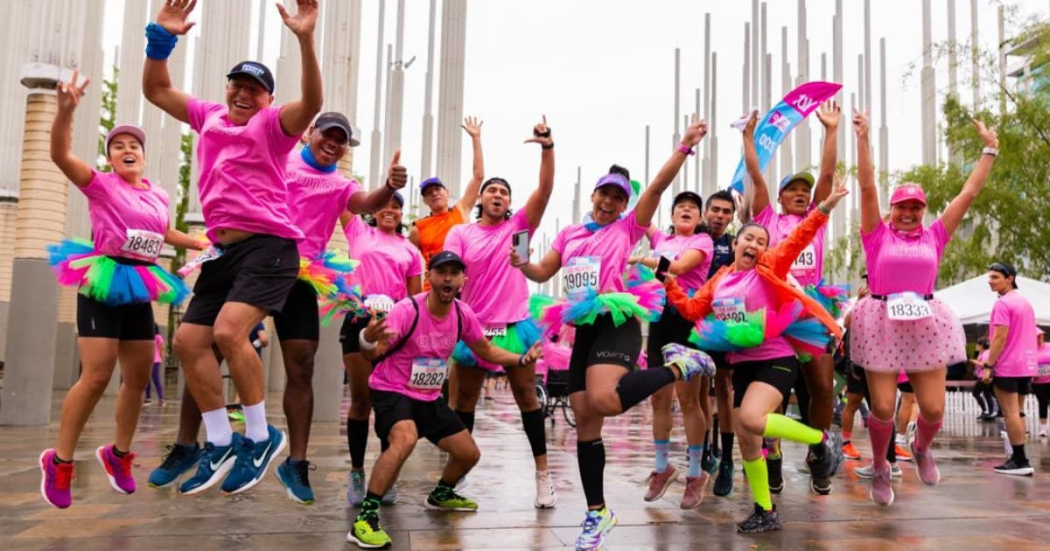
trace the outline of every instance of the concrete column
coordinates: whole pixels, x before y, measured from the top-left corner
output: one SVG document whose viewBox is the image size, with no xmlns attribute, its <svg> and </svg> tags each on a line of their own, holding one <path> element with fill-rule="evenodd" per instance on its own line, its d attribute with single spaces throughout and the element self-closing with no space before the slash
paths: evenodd
<svg viewBox="0 0 1050 551">
<path fill-rule="evenodd" d="M 979 75 L 980 51 L 978 47 L 978 0 L 970 0 L 971 28 L 971 77 L 972 99 L 972 110 L 977 112 L 980 102 L 980 86 Z"/>
<path fill-rule="evenodd" d="M 444 0 L 442 9 L 441 52 L 441 72 L 439 84 L 437 145 L 437 174 L 447 185 L 452 197 L 457 198 L 461 196 L 461 162 L 463 138 L 460 126 L 463 118 L 463 92 L 466 32 L 467 0 Z"/>
<path fill-rule="evenodd" d="M 844 75 L 843 68 L 844 64 L 843 41 L 843 4 L 842 0 L 835 0 L 836 9 L 833 21 L 833 35 L 832 68 L 833 81 L 840 84 L 844 82 Z M 838 142 L 837 147 L 840 152 L 846 150 L 846 135 L 852 132 L 837 132 Z M 836 95 L 836 99 L 840 105 L 845 105 L 844 93 L 841 89 Z M 842 217 L 832 217 L 841 221 Z M 841 235 L 837 231 L 835 235 Z"/>
<path fill-rule="evenodd" d="M 782 94 L 787 94 L 792 88 L 791 68 L 787 58 L 788 34 L 788 28 L 782 25 L 781 40 L 781 80 Z M 795 169 L 794 164 L 794 159 L 792 151 L 792 141 L 790 138 L 784 140 L 780 146 L 780 178 L 794 173 Z M 796 168 L 800 170 L 807 167 L 801 165 Z M 798 131 L 797 126 L 793 132 Z"/>
<path fill-rule="evenodd" d="M 54 373 L 52 367 L 55 356 L 57 301 L 57 284 L 47 264 L 45 245 L 61 240 L 64 236 L 67 183 L 65 177 L 49 159 L 50 126 L 57 109 L 54 87 L 64 75 L 58 66 L 40 63 L 26 65 L 22 82 L 28 89 L 21 167 L 20 202 L 16 223 L 10 315 L 20 323 L 8 326 L 8 342 L 18 342 L 19 346 L 11 348 L 6 358 L 4 387 L 0 399 L 0 425 L 45 425 L 50 421 L 51 395 Z"/>
<path fill-rule="evenodd" d="M 880 40 L 880 116 L 879 139 L 879 161 L 878 174 L 880 193 L 880 203 L 884 208 L 888 208 L 889 194 L 889 150 L 888 146 L 889 136 L 887 123 L 886 60 L 886 40 L 884 36 Z"/>
<path fill-rule="evenodd" d="M 745 39 L 744 44 L 744 62 L 742 80 L 742 102 L 741 113 L 746 113 L 750 110 L 752 106 L 757 106 L 757 104 L 751 100 L 750 89 L 751 91 L 751 43 L 749 38 L 751 23 L 745 21 L 744 30 Z"/>
<path fill-rule="evenodd" d="M 869 109 L 871 105 L 871 76 L 872 72 L 871 67 L 871 61 L 872 57 L 871 48 L 871 0 L 864 0 L 864 65 L 863 69 L 864 79 L 864 84 L 862 89 L 863 95 L 862 105 L 864 109 Z"/>
<path fill-rule="evenodd" d="M 757 106 L 761 102 L 760 90 L 761 68 L 763 63 L 764 51 L 764 47 L 760 53 L 759 46 L 760 38 L 759 29 L 760 21 L 759 0 L 752 0 L 750 36 L 750 67 L 751 71 L 750 80 L 750 99 L 751 97 L 750 105 Z M 745 112 L 749 109 L 745 106 Z M 745 49 L 745 60 L 747 57 Z M 745 91 L 745 100 L 747 95 Z"/>
<path fill-rule="evenodd" d="M 375 88 L 373 115 L 373 124 L 370 139 L 370 160 L 368 178 L 371 187 L 377 187 L 381 176 L 382 166 L 380 157 L 382 153 L 381 146 L 380 117 L 382 112 L 383 88 L 385 64 L 383 60 L 383 53 L 385 18 L 385 0 L 379 0 L 378 33 L 376 49 Z"/>
<path fill-rule="evenodd" d="M 709 158 L 711 161 L 709 168 L 709 186 L 703 198 L 705 198 L 722 187 L 718 179 L 718 131 L 717 114 L 718 110 L 717 97 L 717 52 L 713 52 L 711 58 L 711 94 L 710 99 L 709 134 L 706 140 L 709 142 L 710 148 Z"/>
<path fill-rule="evenodd" d="M 929 166 L 936 165 L 936 104 L 935 71 L 932 64 L 931 0 L 923 0 L 922 10 L 923 24 L 923 66 L 921 70 L 922 135 L 922 163 Z"/>
<path fill-rule="evenodd" d="M 6 359 L 6 346 L 8 326 L 8 314 L 10 305 L 12 268 L 15 231 L 18 204 L 17 197 L 5 196 L 0 196 L 0 251 L 7 251 L 0 255 L 0 360 Z"/>
<path fill-rule="evenodd" d="M 680 143 L 681 135 L 679 130 L 680 112 L 680 48 L 675 48 L 674 54 L 674 115 L 672 127 L 672 143 L 670 149 L 674 149 Z M 682 182 L 681 171 L 675 177 L 673 181 L 673 193 L 676 194 L 682 191 Z M 644 185 L 648 185 L 648 180 Z"/>
<path fill-rule="evenodd" d="M 421 152 L 420 179 L 428 178 L 432 171 L 433 153 L 433 131 L 434 120 L 432 111 L 435 30 L 436 10 L 436 0 L 430 0 L 429 7 L 427 61 L 425 80 L 424 111 L 422 125 L 423 134 Z M 408 193 L 413 197 L 418 194 Z"/>
</svg>

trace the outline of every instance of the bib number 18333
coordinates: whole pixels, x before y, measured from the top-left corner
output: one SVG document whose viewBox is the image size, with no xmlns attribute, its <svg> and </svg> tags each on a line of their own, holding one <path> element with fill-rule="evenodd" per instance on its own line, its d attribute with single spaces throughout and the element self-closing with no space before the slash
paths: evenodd
<svg viewBox="0 0 1050 551">
<path fill-rule="evenodd" d="M 932 310 L 928 302 L 921 296 L 915 293 L 909 292 L 890 294 L 887 298 L 886 303 L 888 319 L 896 321 L 913 321 L 928 318 L 932 316 Z"/>
</svg>

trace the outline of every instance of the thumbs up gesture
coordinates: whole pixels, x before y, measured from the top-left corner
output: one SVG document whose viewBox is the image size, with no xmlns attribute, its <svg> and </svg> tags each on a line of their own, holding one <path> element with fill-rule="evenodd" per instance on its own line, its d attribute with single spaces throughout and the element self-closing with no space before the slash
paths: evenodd
<svg viewBox="0 0 1050 551">
<path fill-rule="evenodd" d="M 386 185 L 396 190 L 404 188 L 408 180 L 407 169 L 400 164 L 401 149 L 395 151 L 388 170 L 388 177 Z"/>
</svg>

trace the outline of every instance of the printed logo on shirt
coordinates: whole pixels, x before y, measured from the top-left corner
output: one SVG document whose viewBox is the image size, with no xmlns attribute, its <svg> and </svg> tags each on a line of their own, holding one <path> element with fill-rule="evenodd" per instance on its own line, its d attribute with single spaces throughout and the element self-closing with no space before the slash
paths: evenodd
<svg viewBox="0 0 1050 551">
<path fill-rule="evenodd" d="M 437 349 L 441 350 L 446 348 L 451 351 L 455 346 L 456 342 L 456 338 L 455 334 L 450 335 L 439 333 L 431 333 L 427 334 L 422 334 L 416 337 L 417 344 L 420 348 L 431 349 Z"/>
<path fill-rule="evenodd" d="M 336 179 L 309 174 L 301 170 L 296 170 L 295 175 L 289 183 L 295 185 L 299 185 L 310 188 L 316 191 L 325 192 L 334 191 L 342 188 L 343 182 Z"/>
</svg>

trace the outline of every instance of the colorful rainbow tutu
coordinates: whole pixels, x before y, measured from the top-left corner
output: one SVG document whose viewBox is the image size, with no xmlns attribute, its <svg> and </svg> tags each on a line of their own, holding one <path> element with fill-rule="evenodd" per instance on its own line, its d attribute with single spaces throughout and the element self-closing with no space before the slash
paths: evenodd
<svg viewBox="0 0 1050 551">
<path fill-rule="evenodd" d="M 704 351 L 730 352 L 746 350 L 778 337 L 784 337 L 795 349 L 800 356 L 818 356 L 824 354 L 831 337 L 826 328 L 817 318 L 807 315 L 801 303 L 797 300 L 783 305 L 778 310 L 762 309 L 752 313 L 747 313 L 744 320 L 739 322 L 718 320 L 713 314 L 698 322 L 691 333 L 690 341 Z"/>
<path fill-rule="evenodd" d="M 332 295 L 319 297 L 319 312 L 321 316 L 321 325 L 327 327 L 336 317 L 343 316 L 348 317 L 353 321 L 369 315 L 369 310 L 365 303 L 365 299 L 361 285 L 351 283 L 350 278 L 344 276 L 337 278 L 334 282 L 337 291 Z"/>
<path fill-rule="evenodd" d="M 359 262 L 349 258 L 341 252 L 328 250 L 315 259 L 300 258 L 300 269 L 298 279 L 311 285 L 319 297 L 330 298 L 335 298 L 340 291 L 340 285 L 338 281 L 353 273 Z"/>
<path fill-rule="evenodd" d="M 96 251 L 91 243 L 84 239 L 64 240 L 59 244 L 46 246 L 49 256 L 48 261 L 60 284 L 77 287 L 80 294 L 110 306 L 157 301 L 166 304 L 180 304 L 189 294 L 189 290 L 182 280 L 154 264 L 144 265 L 126 264 Z"/>
<path fill-rule="evenodd" d="M 806 295 L 815 300 L 834 318 L 838 319 L 844 314 L 844 310 L 849 299 L 849 285 L 825 285 L 823 279 L 816 286 L 812 285 L 807 286 L 802 290 Z"/>
<path fill-rule="evenodd" d="M 543 334 L 541 329 L 531 318 L 527 318 L 522 321 L 507 325 L 505 334 L 492 337 L 489 342 L 495 346 L 516 354 L 524 354 L 537 342 L 541 339 Z M 478 358 L 463 341 L 458 341 L 451 357 L 457 364 L 472 367 L 478 366 Z"/>
<path fill-rule="evenodd" d="M 532 318 L 550 335 L 557 334 L 562 325 L 570 324 L 577 325 L 593 324 L 599 315 L 609 314 L 617 327 L 631 317 L 644 321 L 654 322 L 659 320 L 666 300 L 666 293 L 662 283 L 656 280 L 653 271 L 643 266 L 636 266 L 629 273 L 625 292 L 596 293 L 592 288 L 583 299 L 574 300 L 567 298 L 558 299 L 545 295 L 534 295 L 530 297 L 529 305 Z"/>
</svg>

